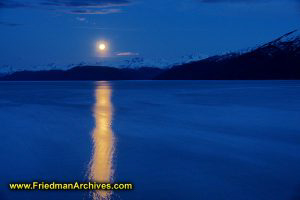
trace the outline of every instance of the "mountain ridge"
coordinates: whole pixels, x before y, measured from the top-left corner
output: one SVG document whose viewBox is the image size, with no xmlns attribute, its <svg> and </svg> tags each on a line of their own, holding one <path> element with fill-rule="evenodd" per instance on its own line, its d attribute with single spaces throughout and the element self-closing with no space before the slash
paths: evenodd
<svg viewBox="0 0 300 200">
<path fill-rule="evenodd" d="M 30 71 L 18 71 L 6 76 L 0 77 L 0 80 L 5 81 L 42 81 L 47 80 L 45 81 L 72 80 L 131 80 L 147 80 L 152 79 L 162 72 L 163 69 L 151 67 L 144 67 L 136 69 L 122 68 L 118 68 L 103 66 L 78 66 L 67 70 L 52 70 Z"/>
<path fill-rule="evenodd" d="M 196 61 L 176 65 L 168 69 L 164 69 L 157 67 L 126 67 L 120 68 L 105 66 L 78 66 L 63 70 L 54 69 L 52 70 L 28 71 L 19 71 L 6 75 L 0 76 L 0 80 L 10 81 L 19 80 L 72 80 L 281 80 L 285 79 L 289 80 L 300 79 L 300 37 L 296 29 L 279 37 L 269 42 L 245 52 L 237 52 L 213 56 Z M 141 62 L 137 59 L 137 63 Z"/>
<path fill-rule="evenodd" d="M 299 35 L 293 36 L 298 31 L 295 30 L 277 38 L 269 42 L 251 50 L 243 53 L 234 53 L 210 57 L 206 59 L 172 67 L 170 70 L 164 72 L 155 79 L 160 80 L 253 80 L 290 79 L 300 79 L 300 39 Z"/>
</svg>

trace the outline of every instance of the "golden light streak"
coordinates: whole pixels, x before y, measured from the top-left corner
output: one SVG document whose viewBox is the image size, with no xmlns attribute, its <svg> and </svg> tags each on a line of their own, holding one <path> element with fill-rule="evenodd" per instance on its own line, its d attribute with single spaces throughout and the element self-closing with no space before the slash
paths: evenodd
<svg viewBox="0 0 300 200">
<path fill-rule="evenodd" d="M 113 108 L 111 101 L 111 88 L 108 82 L 100 82 L 100 84 L 97 88 L 95 94 L 96 98 L 96 102 L 94 108 L 95 127 L 93 131 L 93 137 L 92 135 L 94 145 L 93 156 L 90 165 L 90 171 L 89 178 L 93 181 L 101 183 L 111 183 L 113 178 L 114 173 L 112 159 L 113 161 L 114 148 L 115 138 L 111 126 L 112 122 L 112 118 Z M 106 200 L 110 199 L 112 192 L 110 191 L 104 191 L 98 190 L 93 193 L 93 200 Z"/>
</svg>

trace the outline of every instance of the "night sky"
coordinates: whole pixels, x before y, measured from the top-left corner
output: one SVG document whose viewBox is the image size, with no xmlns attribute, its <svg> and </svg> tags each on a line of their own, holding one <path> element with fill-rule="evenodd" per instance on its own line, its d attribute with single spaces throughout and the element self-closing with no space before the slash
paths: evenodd
<svg viewBox="0 0 300 200">
<path fill-rule="evenodd" d="M 243 50 L 269 41 L 287 32 L 300 28 L 300 1 L 293 0 L 152 0 L 0 0 L 0 67 L 9 66 L 21 66 L 25 68 L 36 65 L 46 65 L 50 63 L 55 63 L 64 65 L 81 62 L 98 62 L 104 57 L 97 47 L 98 41 L 104 41 L 107 45 L 106 59 L 124 59 L 137 56 L 148 58 L 163 58 L 170 59 L 194 53 L 205 55 L 219 54 L 230 51 Z"/>
</svg>

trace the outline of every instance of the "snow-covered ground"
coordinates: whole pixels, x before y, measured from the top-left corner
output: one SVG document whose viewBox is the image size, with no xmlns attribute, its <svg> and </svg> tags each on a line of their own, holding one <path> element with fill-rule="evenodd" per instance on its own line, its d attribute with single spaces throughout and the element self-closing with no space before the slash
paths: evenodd
<svg viewBox="0 0 300 200">
<path fill-rule="evenodd" d="M 136 185 L 134 191 L 115 192 L 110 198 L 129 200 L 139 199 L 148 200 L 157 199 L 254 200 L 295 200 L 300 198 L 300 81 L 118 81 L 109 83 L 99 82 L 0 82 L 0 180 L 0 188 L 8 188 L 8 182 L 29 181 L 87 181 L 89 164 L 93 156 L 93 135 L 98 125 L 104 121 L 112 124 L 111 129 L 115 139 L 113 143 L 115 151 L 112 162 L 113 178 L 116 182 L 132 182 Z M 28 199 L 33 200 L 88 199 L 89 194 L 80 192 L 62 192 L 34 191 L 14 192 L 7 189 L 0 189 L 0 200 Z M 109 99 L 107 92 L 100 92 L 109 89 L 111 93 L 111 119 L 96 118 L 95 109 L 99 109 L 97 102 L 102 98 Z"/>
</svg>

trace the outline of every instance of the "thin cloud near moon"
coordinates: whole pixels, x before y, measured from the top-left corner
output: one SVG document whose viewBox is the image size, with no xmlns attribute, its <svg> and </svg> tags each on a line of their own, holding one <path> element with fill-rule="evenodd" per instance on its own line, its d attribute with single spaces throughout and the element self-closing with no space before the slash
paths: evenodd
<svg viewBox="0 0 300 200">
<path fill-rule="evenodd" d="M 120 52 L 115 55 L 120 56 L 138 56 L 139 54 L 140 53 L 130 52 Z"/>
</svg>

